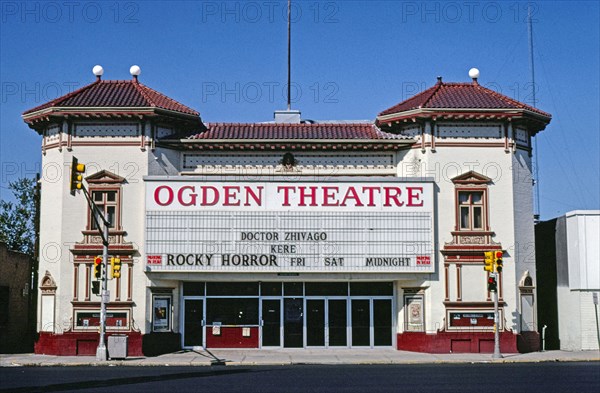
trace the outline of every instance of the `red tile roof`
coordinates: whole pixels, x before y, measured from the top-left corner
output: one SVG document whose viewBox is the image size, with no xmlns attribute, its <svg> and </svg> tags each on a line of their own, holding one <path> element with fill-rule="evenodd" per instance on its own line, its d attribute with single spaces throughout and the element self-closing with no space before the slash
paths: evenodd
<svg viewBox="0 0 600 393">
<path fill-rule="evenodd" d="M 49 108 L 67 108 L 74 107 L 95 108 L 114 107 L 137 108 L 159 108 L 195 116 L 199 116 L 198 112 L 150 88 L 134 80 L 97 80 L 97 81 L 65 95 L 29 110 L 22 114 L 25 115 Z"/>
<path fill-rule="evenodd" d="M 296 124 L 270 123 L 208 123 L 206 131 L 190 136 L 186 139 L 219 140 L 333 140 L 337 139 L 348 140 L 378 140 L 411 139 L 404 136 L 384 132 L 372 123 L 317 123 L 313 124 L 305 123 Z"/>
<path fill-rule="evenodd" d="M 551 118 L 551 115 L 545 112 L 484 87 L 475 82 L 471 83 L 448 83 L 438 82 L 436 85 L 380 113 L 379 116 L 384 116 L 419 109 L 504 109 L 511 110 L 518 109 L 527 110 L 546 117 Z"/>
</svg>

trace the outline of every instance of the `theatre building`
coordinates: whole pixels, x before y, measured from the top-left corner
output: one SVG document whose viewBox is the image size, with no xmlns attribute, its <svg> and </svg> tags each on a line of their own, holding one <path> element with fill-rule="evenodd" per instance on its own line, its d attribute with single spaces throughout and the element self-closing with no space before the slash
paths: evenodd
<svg viewBox="0 0 600 393">
<path fill-rule="evenodd" d="M 368 348 L 385 347 L 424 352 L 493 352 L 494 307 L 484 268 L 484 251 L 504 250 L 504 268 L 498 279 L 501 352 L 529 351 L 538 349 L 532 177 L 532 137 L 550 122 L 551 115 L 481 86 L 476 79 L 461 83 L 438 81 L 426 90 L 380 113 L 370 121 L 303 121 L 298 110 L 278 111 L 273 121 L 262 123 L 204 123 L 198 112 L 146 86 L 135 76 L 130 80 L 102 80 L 98 74 L 96 82 L 23 113 L 23 120 L 42 137 L 42 176 L 37 353 L 68 355 L 96 354 L 101 298 L 95 294 L 94 258 L 102 254 L 102 241 L 82 190 L 71 196 L 69 170 L 73 156 L 86 165 L 85 184 L 90 197 L 109 219 L 109 254 L 122 260 L 121 276 L 108 280 L 107 335 L 126 335 L 128 356 L 148 355 L 192 348 Z"/>
</svg>

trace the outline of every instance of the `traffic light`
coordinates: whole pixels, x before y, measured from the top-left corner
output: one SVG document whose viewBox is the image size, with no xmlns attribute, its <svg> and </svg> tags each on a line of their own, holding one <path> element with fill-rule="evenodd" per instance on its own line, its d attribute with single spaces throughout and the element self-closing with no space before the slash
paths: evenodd
<svg viewBox="0 0 600 393">
<path fill-rule="evenodd" d="M 94 258 L 94 275 L 96 279 L 100 279 L 102 276 L 102 261 L 103 263 L 102 257 L 98 256 Z"/>
<path fill-rule="evenodd" d="M 484 266 L 484 270 L 490 272 L 490 273 L 494 273 L 494 252 L 492 251 L 488 251 L 484 252 L 485 257 L 484 261 L 485 265 Z"/>
<path fill-rule="evenodd" d="M 116 257 L 111 257 L 111 264 L 112 278 L 120 278 L 121 276 L 121 262 L 120 258 Z"/>
<path fill-rule="evenodd" d="M 98 281 L 92 281 L 92 293 L 96 295 L 99 295 L 100 293 L 100 282 Z"/>
<path fill-rule="evenodd" d="M 498 272 L 502 272 L 503 264 L 503 252 L 501 251 L 497 251 L 493 254 L 495 254 L 494 262 L 496 265 L 496 271 Z"/>
<path fill-rule="evenodd" d="M 71 169 L 70 184 L 70 191 L 71 195 L 75 195 L 75 191 L 79 190 L 83 188 L 83 174 L 85 171 L 85 164 L 79 164 L 77 158 L 73 156 L 72 161 Z"/>
<path fill-rule="evenodd" d="M 489 276 L 488 279 L 488 291 L 491 292 L 496 292 L 497 290 L 497 284 L 496 277 L 494 276 Z"/>
</svg>

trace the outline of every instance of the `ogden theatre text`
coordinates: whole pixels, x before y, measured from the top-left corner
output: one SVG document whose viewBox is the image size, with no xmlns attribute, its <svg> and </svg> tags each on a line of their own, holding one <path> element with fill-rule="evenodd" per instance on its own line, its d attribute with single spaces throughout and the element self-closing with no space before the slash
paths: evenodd
<svg viewBox="0 0 600 393">
<path fill-rule="evenodd" d="M 423 186 L 373 185 L 279 185 L 267 191 L 264 185 L 186 185 L 159 185 L 153 190 L 152 200 L 156 205 L 164 207 L 217 207 L 264 207 L 268 203 L 276 202 L 281 208 L 292 207 L 378 207 L 423 207 Z"/>
</svg>

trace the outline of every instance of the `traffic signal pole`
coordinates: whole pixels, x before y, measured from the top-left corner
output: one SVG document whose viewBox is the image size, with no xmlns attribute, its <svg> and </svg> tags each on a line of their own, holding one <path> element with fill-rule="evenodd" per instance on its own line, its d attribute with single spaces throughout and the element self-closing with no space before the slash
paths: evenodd
<svg viewBox="0 0 600 393">
<path fill-rule="evenodd" d="M 484 270 L 488 272 L 488 291 L 493 293 L 494 307 L 494 348 L 493 359 L 498 359 L 502 358 L 500 351 L 499 313 L 498 296 L 498 277 L 503 268 L 503 251 L 486 251 L 484 254 Z"/>
<path fill-rule="evenodd" d="M 101 295 L 100 325 L 99 344 L 96 353 L 96 360 L 101 361 L 107 361 L 107 351 L 105 343 L 106 321 L 106 306 L 109 300 L 109 294 L 107 289 L 108 273 L 108 224 L 105 218 L 103 216 L 103 256 L 104 274 L 101 279 L 102 280 Z"/>
<path fill-rule="evenodd" d="M 499 328 L 499 318 L 498 295 L 498 290 L 493 291 L 494 303 L 494 348 L 493 359 L 498 359 L 502 358 L 500 351 Z M 497 277 L 497 273 L 493 273 L 495 277 Z"/>
<path fill-rule="evenodd" d="M 92 214 L 91 215 L 101 238 L 103 243 L 103 266 L 104 274 L 100 273 L 100 278 L 102 282 L 101 293 L 101 302 L 100 323 L 99 342 L 96 354 L 96 361 L 107 361 L 107 349 L 105 344 L 106 326 L 106 310 L 110 295 L 107 289 L 108 273 L 108 264 L 109 228 L 110 224 L 104 212 L 100 210 L 91 198 L 88 191 L 83 184 L 83 174 L 85 171 L 85 165 L 78 162 L 77 158 L 73 155 L 70 173 L 70 195 L 75 196 L 77 190 L 82 190 L 85 196 Z M 102 219 L 102 230 L 98 219 Z"/>
<path fill-rule="evenodd" d="M 104 214 L 96 205 L 89 196 L 88 190 L 84 187 L 82 187 L 85 197 L 92 212 L 91 216 L 95 223 L 103 242 L 103 261 L 102 261 L 104 273 L 102 274 L 100 279 L 102 283 L 101 288 L 101 299 L 100 322 L 99 342 L 96 353 L 96 360 L 101 361 L 107 361 L 107 349 L 105 344 L 106 326 L 106 306 L 109 301 L 109 293 L 107 288 L 108 274 L 108 253 L 109 239 L 108 232 L 110 223 L 106 218 Z M 100 224 L 98 220 L 99 217 L 102 221 L 102 230 L 100 230 Z"/>
</svg>

